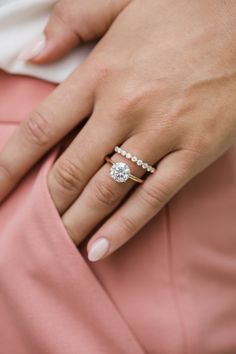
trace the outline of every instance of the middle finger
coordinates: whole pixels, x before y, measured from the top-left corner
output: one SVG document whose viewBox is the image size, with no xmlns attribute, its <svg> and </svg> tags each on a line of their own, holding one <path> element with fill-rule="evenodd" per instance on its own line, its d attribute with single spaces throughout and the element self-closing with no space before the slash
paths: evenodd
<svg viewBox="0 0 236 354">
<path fill-rule="evenodd" d="M 104 155 L 107 151 L 111 152 L 113 147 L 113 141 L 119 141 L 120 137 L 120 130 L 112 128 L 112 125 L 106 126 L 103 124 L 95 124 L 93 115 L 85 125 L 69 146 L 57 160 L 48 174 L 48 186 L 51 196 L 58 211 L 61 214 L 71 205 L 81 192 L 89 180 L 100 167 L 103 163 L 104 159 Z"/>
</svg>

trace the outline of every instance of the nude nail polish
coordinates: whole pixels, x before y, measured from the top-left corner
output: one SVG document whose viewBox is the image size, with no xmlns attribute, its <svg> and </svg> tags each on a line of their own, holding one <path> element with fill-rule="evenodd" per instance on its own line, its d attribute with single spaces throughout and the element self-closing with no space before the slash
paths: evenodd
<svg viewBox="0 0 236 354">
<path fill-rule="evenodd" d="M 93 244 L 89 251 L 88 255 L 88 259 L 93 262 L 97 261 L 103 257 L 107 252 L 109 248 L 110 245 L 108 240 L 105 238 L 98 238 Z"/>
<path fill-rule="evenodd" d="M 41 34 L 40 36 L 23 49 L 20 53 L 18 57 L 19 60 L 26 61 L 32 59 L 40 54 L 45 47 L 46 43 L 46 38 L 44 34 Z"/>
</svg>

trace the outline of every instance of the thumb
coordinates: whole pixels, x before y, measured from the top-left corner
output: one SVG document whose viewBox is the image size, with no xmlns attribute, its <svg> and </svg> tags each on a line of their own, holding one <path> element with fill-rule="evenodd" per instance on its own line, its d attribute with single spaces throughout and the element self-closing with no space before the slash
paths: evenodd
<svg viewBox="0 0 236 354">
<path fill-rule="evenodd" d="M 74 0 L 60 0 L 55 6 L 43 34 L 42 34 L 33 42 L 22 51 L 19 56 L 20 60 L 30 61 L 38 64 L 51 62 L 61 58 L 82 42 L 97 39 L 105 33 L 123 8 L 130 2 L 130 0 L 114 1 L 100 0 L 98 5 L 97 0 Z"/>
</svg>

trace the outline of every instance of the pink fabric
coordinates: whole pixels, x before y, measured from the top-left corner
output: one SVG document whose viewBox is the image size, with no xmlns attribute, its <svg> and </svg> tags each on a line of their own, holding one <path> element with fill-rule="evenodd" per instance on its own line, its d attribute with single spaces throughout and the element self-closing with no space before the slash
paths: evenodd
<svg viewBox="0 0 236 354">
<path fill-rule="evenodd" d="M 77 249 L 68 236 L 48 192 L 46 181 L 46 176 L 58 153 L 58 146 L 49 154 L 28 174 L 0 208 L 0 354 L 206 354 L 236 354 L 236 152 L 235 145 L 216 162 L 186 185 L 138 235 L 112 256 L 98 263 L 90 263 L 87 259 L 85 243 Z M 2 147 L 22 119 L 53 89 L 52 85 L 35 79 L 11 76 L 1 73 L 0 78 L 0 147 Z"/>
</svg>

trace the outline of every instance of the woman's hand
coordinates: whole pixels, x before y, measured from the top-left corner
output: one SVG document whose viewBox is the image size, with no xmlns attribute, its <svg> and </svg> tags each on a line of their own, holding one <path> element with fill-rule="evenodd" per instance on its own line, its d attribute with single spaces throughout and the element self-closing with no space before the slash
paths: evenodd
<svg viewBox="0 0 236 354">
<path fill-rule="evenodd" d="M 232 1 L 158 0 L 133 0 L 120 14 L 82 66 L 52 93 L 21 125 L 0 155 L 1 199 L 5 196 L 33 164 L 47 151 L 86 117 L 91 116 L 73 141 L 55 163 L 48 176 L 48 185 L 53 199 L 71 238 L 78 245 L 97 225 L 101 225 L 88 242 L 89 258 L 94 261 L 109 255 L 131 238 L 155 215 L 178 190 L 220 156 L 236 141 L 236 7 Z M 129 180 L 125 183 L 116 183 L 109 175 L 110 164 L 104 162 L 104 156 L 112 153 L 116 144 L 150 164 L 157 164 L 157 171 L 146 178 L 144 183 L 133 190 L 134 182 Z M 126 162 L 135 176 L 143 177 L 144 169 L 115 153 L 112 160 Z"/>
</svg>

